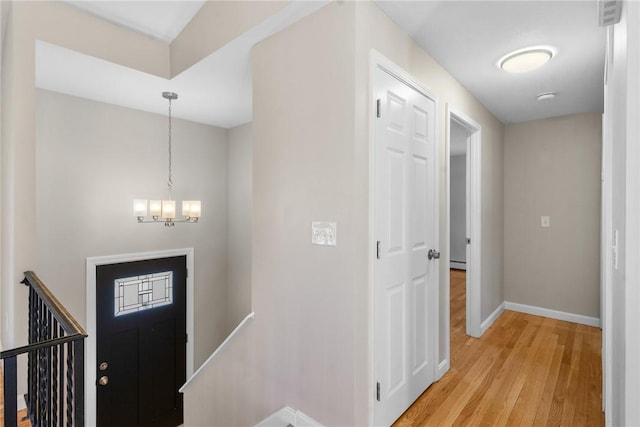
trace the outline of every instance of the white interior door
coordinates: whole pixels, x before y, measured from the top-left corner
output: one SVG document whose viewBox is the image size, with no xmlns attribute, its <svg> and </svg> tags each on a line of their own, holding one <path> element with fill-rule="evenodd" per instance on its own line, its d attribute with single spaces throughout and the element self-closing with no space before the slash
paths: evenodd
<svg viewBox="0 0 640 427">
<path fill-rule="evenodd" d="M 437 227 L 435 113 L 435 101 L 413 86 L 376 67 L 374 78 L 374 94 L 378 107 L 374 133 L 374 230 L 377 248 L 374 272 L 374 373 L 376 384 L 376 399 L 374 411 L 374 423 L 379 426 L 392 424 L 434 380 L 434 354 L 436 330 L 438 267 L 436 259 L 428 259 L 428 250 L 437 248 Z"/>
</svg>

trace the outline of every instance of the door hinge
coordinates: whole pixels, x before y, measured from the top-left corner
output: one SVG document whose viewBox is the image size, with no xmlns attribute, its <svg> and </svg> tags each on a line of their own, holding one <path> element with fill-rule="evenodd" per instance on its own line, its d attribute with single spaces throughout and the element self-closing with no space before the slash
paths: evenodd
<svg viewBox="0 0 640 427">
<path fill-rule="evenodd" d="M 377 99 L 376 102 L 376 117 L 379 118 L 381 117 L 381 99 Z"/>
<path fill-rule="evenodd" d="M 376 397 L 377 401 L 379 401 L 381 400 L 380 395 L 380 384 L 378 381 L 376 384 Z"/>
<path fill-rule="evenodd" d="M 381 241 L 377 241 L 376 246 L 376 258 L 379 259 L 380 259 L 380 253 Z"/>
<path fill-rule="evenodd" d="M 470 244 L 471 243 L 471 239 L 467 237 L 466 240 L 466 244 Z"/>
<path fill-rule="evenodd" d="M 188 343 L 188 333 L 185 333 L 185 343 Z"/>
</svg>

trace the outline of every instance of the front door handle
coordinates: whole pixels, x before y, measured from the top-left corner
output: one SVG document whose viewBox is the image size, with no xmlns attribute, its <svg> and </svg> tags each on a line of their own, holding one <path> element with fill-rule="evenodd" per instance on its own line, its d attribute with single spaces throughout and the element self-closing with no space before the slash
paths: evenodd
<svg viewBox="0 0 640 427">
<path fill-rule="evenodd" d="M 429 249 L 428 254 L 428 259 L 430 260 L 435 259 L 439 259 L 440 257 L 440 252 L 435 250 Z"/>
</svg>

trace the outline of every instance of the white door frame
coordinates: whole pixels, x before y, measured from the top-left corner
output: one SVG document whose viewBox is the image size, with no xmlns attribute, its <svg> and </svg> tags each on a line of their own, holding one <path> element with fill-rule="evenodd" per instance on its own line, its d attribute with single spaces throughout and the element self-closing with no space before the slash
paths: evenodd
<svg viewBox="0 0 640 427">
<path fill-rule="evenodd" d="M 95 309 L 96 305 L 96 267 L 102 265 L 180 256 L 186 256 L 187 275 L 186 284 L 186 315 L 188 339 L 186 353 L 186 379 L 193 375 L 194 365 L 194 290 L 194 248 L 189 248 L 177 249 L 139 253 L 92 257 L 86 259 L 86 321 L 88 337 L 85 341 L 85 422 L 88 426 L 97 426 L 96 409 L 97 400 L 96 387 L 97 346 L 96 335 L 97 330 Z"/>
<path fill-rule="evenodd" d="M 374 96 L 375 90 L 375 70 L 380 68 L 434 101 L 436 114 L 435 123 L 435 140 L 437 145 L 439 138 L 439 129 L 437 115 L 439 108 L 439 101 L 435 94 L 399 66 L 372 48 L 370 52 L 369 83 L 369 107 L 367 111 L 369 123 L 369 238 L 369 262 L 368 298 L 369 304 L 368 317 L 369 353 L 369 379 L 368 383 L 369 397 L 369 418 L 371 426 L 375 418 L 375 393 L 374 334 L 374 310 L 375 304 L 374 291 L 374 261 L 376 256 L 375 217 L 375 190 L 374 186 L 375 162 L 374 156 L 376 101 Z M 439 379 L 438 373 L 439 337 L 440 330 L 439 319 L 439 290 L 440 286 L 439 273 L 436 284 L 430 296 L 431 304 L 429 308 L 431 321 L 435 326 L 435 331 L 432 335 L 432 363 L 434 381 Z M 438 149 L 434 158 L 436 198 L 439 204 L 440 196 L 440 156 Z M 434 211 L 435 231 L 434 239 L 439 246 L 440 238 L 440 208 Z M 441 257 L 440 262 L 444 262 Z"/>
<path fill-rule="evenodd" d="M 602 402 L 602 408 L 605 414 L 605 425 L 612 425 L 612 389 L 613 367 L 611 361 L 613 360 L 612 353 L 613 346 L 611 325 L 613 320 L 612 290 L 613 276 L 613 220 L 612 216 L 613 210 L 613 189 L 612 184 L 613 174 L 612 170 L 613 164 L 612 156 L 613 140 L 613 133 L 611 113 L 612 101 L 609 87 L 608 78 L 613 66 L 613 26 L 608 26 L 607 31 L 607 46 L 605 59 L 604 92 L 605 107 L 602 117 L 602 153 L 601 176 L 601 266 L 600 313 L 602 332 L 602 375 L 603 379 Z"/>
<path fill-rule="evenodd" d="M 466 176 L 467 184 L 466 200 L 467 234 L 472 243 L 467 245 L 466 296 L 466 334 L 478 338 L 483 334 L 481 314 L 481 206 L 482 199 L 481 186 L 481 153 L 482 149 L 481 126 L 474 120 L 459 109 L 447 104 L 446 109 L 446 216 L 446 250 L 444 254 L 444 261 L 448 271 L 450 263 L 450 157 L 451 134 L 450 125 L 452 119 L 468 130 L 469 137 L 467 143 L 467 172 Z M 445 329 L 447 347 L 445 360 L 450 361 L 450 274 L 445 274 L 445 283 L 446 303 L 444 308 L 447 325 Z"/>
</svg>

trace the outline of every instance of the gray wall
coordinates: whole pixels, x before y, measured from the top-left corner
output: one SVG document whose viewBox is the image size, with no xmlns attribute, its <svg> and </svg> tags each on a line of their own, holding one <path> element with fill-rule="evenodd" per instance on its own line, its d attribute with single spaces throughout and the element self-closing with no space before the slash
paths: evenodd
<svg viewBox="0 0 640 427">
<path fill-rule="evenodd" d="M 354 387 L 356 366 L 367 362 L 356 360 L 353 327 L 357 286 L 366 286 L 366 279 L 357 275 L 353 260 L 359 255 L 354 250 L 355 241 L 363 237 L 356 234 L 356 223 L 366 220 L 354 214 L 355 196 L 353 134 L 354 121 L 353 76 L 353 43 L 344 42 L 353 38 L 353 3 L 329 3 L 317 12 L 255 46 L 252 53 L 253 76 L 254 145 L 253 172 L 252 303 L 256 318 L 195 380 L 185 394 L 185 426 L 249 426 L 286 405 L 300 410 L 328 426 L 358 425 L 354 419 Z M 337 221 L 337 247 L 311 245 L 311 221 Z"/>
<path fill-rule="evenodd" d="M 466 263 L 466 193 L 466 159 L 467 141 L 469 134 L 466 128 L 454 120 L 450 120 L 450 229 L 450 260 L 460 263 Z"/>
<path fill-rule="evenodd" d="M 227 330 L 233 330 L 251 310 L 251 283 L 252 189 L 252 161 L 253 145 L 252 124 L 248 123 L 228 130 L 228 148 L 227 159 L 228 181 L 228 233 L 227 237 L 228 263 L 227 267 L 228 277 L 227 302 Z"/>
<path fill-rule="evenodd" d="M 415 43 L 372 2 L 356 2 L 357 71 L 356 86 L 358 121 L 356 132 L 359 138 L 358 153 L 368 159 L 368 125 L 369 55 L 372 48 L 384 55 L 414 76 L 420 82 L 433 91 L 438 98 L 437 122 L 440 153 L 439 163 L 440 203 L 440 242 L 439 249 L 443 254 L 450 250 L 446 242 L 446 155 L 446 106 L 451 106 L 462 112 L 481 125 L 482 133 L 481 169 L 482 173 L 481 230 L 482 236 L 481 285 L 481 320 L 487 319 L 503 302 L 503 217 L 504 213 L 503 196 L 503 141 L 504 125 L 499 121 L 425 51 Z M 447 358 L 446 350 L 449 344 L 446 340 L 445 328 L 448 323 L 445 307 L 450 303 L 446 297 L 445 278 L 449 273 L 449 266 L 440 262 L 439 304 L 440 308 L 439 331 L 439 364 Z M 368 169 L 364 168 L 357 185 L 365 186 L 368 175 Z M 366 213 L 368 199 L 364 198 L 362 208 Z M 368 310 L 365 305 L 362 309 L 363 317 Z M 367 256 L 366 247 L 359 252 Z M 360 301 L 367 300 L 365 295 Z M 366 324 L 361 326 L 366 329 Z"/>
<path fill-rule="evenodd" d="M 178 200 L 202 199 L 203 216 L 198 224 L 179 224 L 171 228 L 158 224 L 138 224 L 133 216 L 132 203 L 133 198 L 166 198 L 167 188 L 167 117 L 41 90 L 37 90 L 36 164 L 37 202 L 36 207 L 37 273 L 81 324 L 85 325 L 85 261 L 87 257 L 188 247 L 194 247 L 195 254 L 195 367 L 199 366 L 226 335 L 227 241 L 227 154 L 226 130 L 177 119 L 173 123 L 174 198 Z M 174 112 L 180 108 L 178 100 L 174 105 Z"/>
<path fill-rule="evenodd" d="M 455 155 L 450 157 L 450 243 L 451 247 L 450 252 L 451 262 L 466 263 L 466 159 L 466 155 Z"/>
<path fill-rule="evenodd" d="M 0 209 L 2 234 L 0 301 L 2 305 L 2 346 L 8 348 L 26 343 L 26 311 L 21 309 L 27 298 L 26 288 L 19 283 L 25 270 L 37 270 L 36 203 L 36 122 L 35 45 L 38 39 L 166 79 L 177 74 L 246 31 L 253 24 L 285 6 L 288 2 L 215 2 L 211 2 L 203 7 L 204 14 L 195 17 L 171 45 L 106 21 L 60 2 L 43 1 L 13 2 L 1 1 L 2 25 L 2 120 Z M 225 25 L 210 25 L 210 17 L 223 16 Z"/>
<path fill-rule="evenodd" d="M 7 79 L 5 75 L 10 66 L 10 60 L 9 55 L 5 55 L 5 44 L 7 40 L 7 36 L 8 18 L 12 2 L 0 2 L 0 58 L 3 64 L 0 68 L 0 119 L 6 116 L 7 97 L 3 96 L 5 91 L 4 87 Z M 3 325 L 0 328 L 0 350 L 4 350 L 5 335 L 10 335 L 13 339 L 13 332 L 9 323 L 10 317 L 8 314 L 5 318 L 5 307 L 4 300 L 8 292 L 4 287 L 0 287 L 0 323 Z M 6 125 L 3 120 L 0 120 L 0 141 L 5 140 L 7 133 Z M 1 255 L 2 250 L 6 250 L 7 246 L 2 235 L 2 226 L 0 226 L 0 243 L 0 261 L 1 265 L 2 261 Z M 0 175 L 0 183 L 7 177 L 7 173 Z M 3 209 L 0 212 L 0 223 L 2 222 L 1 218 Z M 0 186 L 0 199 L 3 191 Z M 4 150 L 2 145 L 0 152 Z M 1 282 L 3 275 L 0 275 Z M 0 170 L 4 168 L 0 165 Z M 2 154 L 0 153 L 0 159 Z"/>
<path fill-rule="evenodd" d="M 438 96 L 438 128 L 445 129 L 445 103 L 450 102 L 482 125 L 483 143 L 483 252 L 483 292 L 487 297 L 487 313 L 491 313 L 502 301 L 503 125 L 371 2 L 332 2 L 290 27 L 253 47 L 254 107 L 252 305 L 257 317 L 195 380 L 185 394 L 185 426 L 241 426 L 252 425 L 286 404 L 300 410 L 328 426 L 370 426 L 372 338 L 370 334 L 370 263 L 373 259 L 369 246 L 369 62 L 371 48 L 375 48 L 417 77 Z M 440 251 L 447 251 L 446 243 L 445 134 L 439 131 Z M 316 220 L 337 221 L 337 247 L 313 246 L 310 242 L 310 222 Z M 439 363 L 445 356 L 445 309 L 441 310 Z M 445 308 L 444 278 L 449 266 L 440 264 L 440 305 Z"/>
<path fill-rule="evenodd" d="M 597 113 L 585 113 L 551 119 L 508 125 L 505 134 L 505 301 L 513 302 L 599 318 L 600 298 L 599 282 L 600 278 L 600 178 L 601 156 L 601 115 Z M 551 228 L 541 228 L 541 215 L 551 216 Z"/>
</svg>

